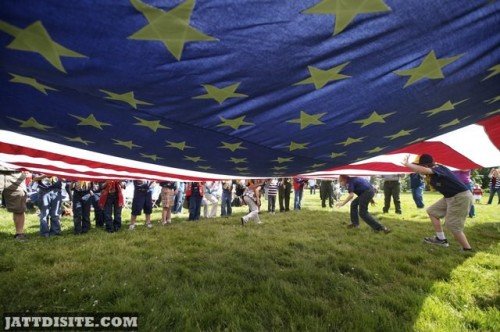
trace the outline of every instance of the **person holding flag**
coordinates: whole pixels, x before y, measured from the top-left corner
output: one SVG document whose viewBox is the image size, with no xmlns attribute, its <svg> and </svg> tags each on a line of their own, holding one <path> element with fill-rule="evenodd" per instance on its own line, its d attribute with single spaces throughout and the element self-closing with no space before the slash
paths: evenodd
<svg viewBox="0 0 500 332">
<path fill-rule="evenodd" d="M 38 204 L 40 211 L 39 220 L 40 218 L 40 235 L 43 237 L 48 238 L 49 236 L 60 235 L 61 231 L 60 219 L 62 203 L 62 181 L 58 178 L 40 174 L 41 175 L 34 176 L 32 180 L 37 182 L 38 186 Z"/>
<path fill-rule="evenodd" d="M 350 214 L 351 224 L 348 225 L 348 228 L 359 228 L 359 216 L 376 232 L 383 231 L 386 235 L 392 231 L 378 222 L 368 211 L 368 204 L 373 202 L 373 198 L 375 194 L 375 190 L 368 180 L 361 177 L 352 177 L 345 175 L 339 175 L 339 183 L 347 188 L 349 194 L 347 198 L 342 202 L 337 203 L 336 207 L 341 207 L 343 206 L 352 200 L 350 207 Z M 355 193 L 358 197 L 353 200 Z"/>
<path fill-rule="evenodd" d="M 444 166 L 436 163 L 431 155 L 427 154 L 422 154 L 412 163 L 409 162 L 409 154 L 404 159 L 402 164 L 415 172 L 430 176 L 430 185 L 444 196 L 426 210 L 430 218 L 436 233 L 436 237 L 428 237 L 424 238 L 424 243 L 439 245 L 447 248 L 449 245 L 442 228 L 440 218 L 445 218 L 445 225 L 452 233 L 454 237 L 461 246 L 463 251 L 470 251 L 472 249 L 463 231 L 466 219 L 473 201 L 472 193 L 469 189 L 451 170 Z"/>
</svg>

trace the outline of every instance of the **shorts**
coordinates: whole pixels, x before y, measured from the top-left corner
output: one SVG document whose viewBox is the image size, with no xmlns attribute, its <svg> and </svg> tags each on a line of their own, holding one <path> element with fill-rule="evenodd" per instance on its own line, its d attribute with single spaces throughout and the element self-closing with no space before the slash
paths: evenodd
<svg viewBox="0 0 500 332">
<path fill-rule="evenodd" d="M 6 174 L 0 174 L 0 190 L 4 199 L 6 205 L 7 211 L 18 214 L 23 213 L 27 210 L 26 205 L 27 194 L 25 184 L 24 182 L 25 176 L 23 173 L 19 172 L 20 173 Z"/>
<path fill-rule="evenodd" d="M 135 216 L 141 215 L 143 209 L 145 214 L 151 214 L 153 205 L 152 198 L 152 192 L 150 191 L 144 192 L 140 192 L 136 191 L 133 198 L 132 205 L 132 210 L 131 214 Z"/>
<path fill-rule="evenodd" d="M 470 191 L 465 191 L 455 195 L 455 196 L 448 198 L 442 198 L 427 209 L 428 214 L 437 218 L 445 218 L 445 225 L 451 232 L 462 232 L 473 201 L 472 194 Z"/>
<path fill-rule="evenodd" d="M 174 190 L 170 188 L 162 188 L 161 193 L 162 205 L 164 208 L 168 208 L 173 206 L 175 197 Z"/>
</svg>

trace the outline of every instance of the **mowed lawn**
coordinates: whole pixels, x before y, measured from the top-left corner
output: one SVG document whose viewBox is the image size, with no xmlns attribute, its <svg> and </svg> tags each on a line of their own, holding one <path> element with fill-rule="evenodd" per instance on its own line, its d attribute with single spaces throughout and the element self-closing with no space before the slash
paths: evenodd
<svg viewBox="0 0 500 332">
<path fill-rule="evenodd" d="M 124 226 L 122 232 L 111 234 L 95 228 L 84 236 L 74 236 L 71 218 L 63 218 L 64 236 L 46 239 L 38 237 L 38 220 L 36 214 L 27 215 L 28 242 L 17 242 L 12 238 L 14 231 L 11 217 L 4 209 L 0 210 L 0 312 L 56 312 L 137 312 L 139 316 L 139 330 L 228 331 L 263 331 L 276 330 L 317 331 L 500 331 L 500 205 L 476 205 L 477 218 L 467 220 L 466 233 L 475 250 L 473 254 L 463 254 L 449 232 L 450 248 L 441 248 L 422 243 L 422 237 L 433 235 L 432 228 L 424 210 L 416 209 L 410 194 L 402 194 L 403 215 L 382 214 L 382 197 L 370 210 L 394 232 L 387 235 L 373 233 L 363 222 L 360 229 L 347 229 L 349 207 L 321 209 L 318 190 L 314 197 L 306 190 L 302 210 L 270 215 L 265 212 L 261 213 L 262 225 L 250 224 L 242 228 L 239 220 L 246 208 L 237 208 L 233 217 L 188 222 L 186 213 L 175 217 L 172 226 L 159 226 L 160 208 L 154 214 L 155 227 L 151 230 L 143 226 L 144 216 L 138 217 L 139 225 L 135 231 L 128 231 L 129 209 L 124 212 Z M 425 204 L 429 205 L 439 198 L 438 194 L 425 192 Z"/>
</svg>

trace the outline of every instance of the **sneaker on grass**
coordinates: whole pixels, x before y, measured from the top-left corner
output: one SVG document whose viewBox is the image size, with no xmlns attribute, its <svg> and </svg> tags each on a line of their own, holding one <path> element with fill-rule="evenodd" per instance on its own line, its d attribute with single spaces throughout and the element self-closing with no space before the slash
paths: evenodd
<svg viewBox="0 0 500 332">
<path fill-rule="evenodd" d="M 135 224 L 130 224 L 129 226 L 129 230 L 134 230 L 135 228 Z"/>
<path fill-rule="evenodd" d="M 152 223 L 146 223 L 146 227 L 150 229 L 153 227 Z"/>
<path fill-rule="evenodd" d="M 447 239 L 442 239 L 444 240 L 439 239 L 436 235 L 436 237 L 428 237 L 424 238 L 424 242 L 430 244 L 441 245 L 439 246 L 448 247 L 449 245 Z"/>
<path fill-rule="evenodd" d="M 22 242 L 27 240 L 27 238 L 25 234 L 16 234 L 14 237 L 15 240 L 20 241 Z"/>
</svg>

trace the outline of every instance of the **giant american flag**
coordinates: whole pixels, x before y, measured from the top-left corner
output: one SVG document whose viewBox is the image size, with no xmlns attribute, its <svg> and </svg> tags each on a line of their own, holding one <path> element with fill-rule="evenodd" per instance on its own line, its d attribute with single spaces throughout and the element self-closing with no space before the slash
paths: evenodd
<svg viewBox="0 0 500 332">
<path fill-rule="evenodd" d="M 0 8 L 0 163 L 14 167 L 69 177 L 91 178 L 212 179 L 218 178 L 286 176 L 298 174 L 334 174 L 342 170 L 405 171 L 383 160 L 405 153 L 438 153 L 442 162 L 460 168 L 500 165 L 499 145 L 500 139 L 499 109 L 500 93 L 500 5 L 497 1 L 477 0 L 163 0 L 1 0 Z M 488 161 L 476 162 L 452 146 L 461 141 L 473 142 L 479 133 L 489 147 Z M 434 139 L 463 128 L 480 128 L 478 132 L 458 135 L 447 145 Z"/>
</svg>

